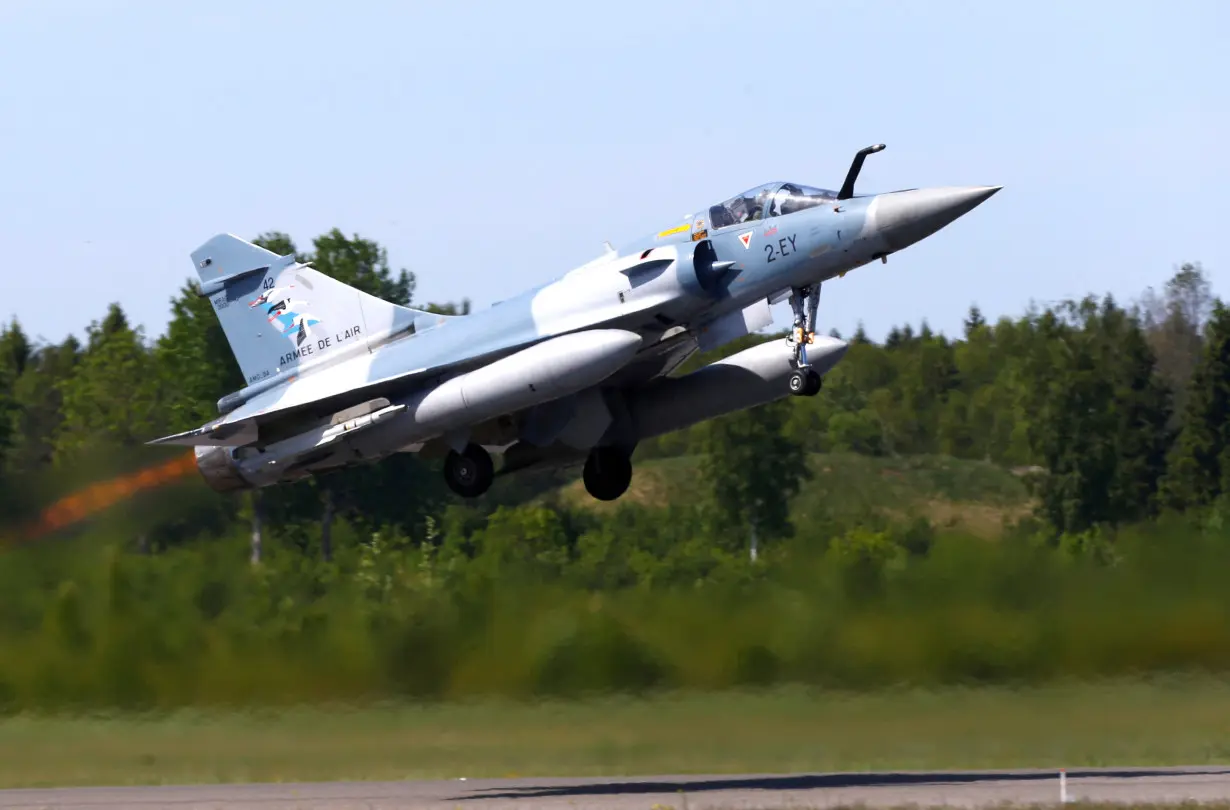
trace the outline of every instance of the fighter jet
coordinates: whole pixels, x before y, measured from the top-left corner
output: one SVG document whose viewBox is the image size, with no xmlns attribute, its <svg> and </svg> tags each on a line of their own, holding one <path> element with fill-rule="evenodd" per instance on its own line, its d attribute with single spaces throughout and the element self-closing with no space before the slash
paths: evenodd
<svg viewBox="0 0 1230 810">
<path fill-rule="evenodd" d="M 220 417 L 198 428 L 149 443 L 194 446 L 198 468 L 209 485 L 220 492 L 260 488 L 409 451 L 443 459 L 443 475 L 453 492 L 470 499 L 486 493 L 496 476 L 542 466 L 581 466 L 585 489 L 598 500 L 615 500 L 632 482 L 632 453 L 640 441 L 790 395 L 811 397 L 821 390 L 822 377 L 848 350 L 845 341 L 815 334 L 821 284 L 902 250 L 943 228 L 996 193 L 1000 186 L 926 188 L 855 195 L 854 186 L 867 156 L 885 148 L 881 143 L 858 151 L 839 191 L 785 182 L 767 183 L 691 214 L 681 221 L 604 254 L 552 281 L 470 315 L 446 316 L 396 305 L 340 283 L 290 256 L 280 256 L 228 233 L 215 236 L 191 254 L 204 296 L 210 299 L 248 385 L 218 401 Z M 695 352 L 710 350 L 771 325 L 771 304 L 789 300 L 794 326 L 786 338 L 764 342 L 681 377 L 671 374 Z M 503 456 L 498 473 L 492 455 Z"/>
</svg>

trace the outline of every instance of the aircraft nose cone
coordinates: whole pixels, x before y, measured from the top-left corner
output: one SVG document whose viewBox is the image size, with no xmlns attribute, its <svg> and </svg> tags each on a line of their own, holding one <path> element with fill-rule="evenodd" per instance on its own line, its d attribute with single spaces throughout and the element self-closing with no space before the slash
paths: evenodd
<svg viewBox="0 0 1230 810">
<path fill-rule="evenodd" d="M 877 202 L 876 219 L 877 226 L 891 250 L 898 251 L 934 233 L 979 205 L 1000 190 L 1002 186 L 966 186 L 916 189 L 880 195 Z"/>
</svg>

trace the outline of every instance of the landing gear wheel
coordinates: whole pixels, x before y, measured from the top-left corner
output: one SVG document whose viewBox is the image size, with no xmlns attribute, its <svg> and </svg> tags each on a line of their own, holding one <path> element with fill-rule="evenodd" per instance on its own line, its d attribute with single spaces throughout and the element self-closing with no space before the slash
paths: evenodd
<svg viewBox="0 0 1230 810">
<path fill-rule="evenodd" d="M 788 379 L 788 383 L 790 392 L 793 396 L 806 396 L 810 383 L 806 369 L 795 369 L 791 373 Z"/>
<path fill-rule="evenodd" d="M 809 368 L 801 368 L 793 370 L 788 379 L 790 393 L 795 396 L 815 396 L 822 389 L 822 378 L 817 372 Z"/>
<path fill-rule="evenodd" d="M 613 447 L 600 447 L 592 449 L 583 468 L 583 482 L 588 493 L 597 500 L 612 501 L 617 499 L 626 491 L 630 484 L 633 470 L 629 455 L 619 448 Z"/>
<path fill-rule="evenodd" d="M 483 447 L 470 443 L 463 452 L 450 451 L 444 462 L 444 476 L 447 484 L 454 493 L 466 498 L 475 498 L 485 493 L 491 486 L 494 475 L 494 467 L 491 457 Z"/>
<path fill-rule="evenodd" d="M 804 396 L 815 396 L 822 390 L 823 380 L 819 373 L 812 369 L 808 369 L 806 373 L 808 382 L 804 392 Z"/>
</svg>

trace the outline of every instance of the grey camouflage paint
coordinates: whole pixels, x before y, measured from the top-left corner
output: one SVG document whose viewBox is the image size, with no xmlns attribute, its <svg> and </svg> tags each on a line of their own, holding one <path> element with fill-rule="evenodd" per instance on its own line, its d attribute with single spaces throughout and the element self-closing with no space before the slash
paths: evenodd
<svg viewBox="0 0 1230 810">
<path fill-rule="evenodd" d="M 746 332 L 741 316 L 791 288 L 824 282 L 922 239 L 991 196 L 999 187 L 956 187 L 845 198 L 809 197 L 807 209 L 741 223 L 713 223 L 716 205 L 659 234 L 636 240 L 554 280 L 470 316 L 445 317 L 385 302 L 340 283 L 315 270 L 227 234 L 216 236 L 191 254 L 205 294 L 209 295 L 249 386 L 219 402 L 222 417 L 200 428 L 153 442 L 194 446 L 259 444 L 296 426 L 378 397 L 406 396 L 555 336 L 596 329 L 624 329 L 641 335 L 643 364 L 634 359 L 619 380 L 625 390 L 645 385 L 697 349 L 695 336 L 716 324 L 724 342 Z M 680 344 L 667 365 L 654 359 L 662 346 Z M 783 183 L 759 187 L 768 200 L 781 191 Z"/>
</svg>

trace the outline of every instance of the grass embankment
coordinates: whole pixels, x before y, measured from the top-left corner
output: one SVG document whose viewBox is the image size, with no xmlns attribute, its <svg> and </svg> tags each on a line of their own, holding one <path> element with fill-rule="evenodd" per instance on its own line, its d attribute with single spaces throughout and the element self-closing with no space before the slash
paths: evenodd
<svg viewBox="0 0 1230 810">
<path fill-rule="evenodd" d="M 798 526 L 815 519 L 821 510 L 838 519 L 858 517 L 877 512 L 897 520 L 926 517 L 937 527 L 998 538 L 1005 525 L 1027 514 L 1032 506 L 1022 478 L 995 464 L 938 456 L 878 458 L 851 453 L 813 454 L 808 461 L 813 477 L 804 482 L 792 508 L 792 519 Z M 562 486 L 562 496 L 567 505 L 611 512 L 625 501 L 651 506 L 693 502 L 702 497 L 703 482 L 697 471 L 699 457 L 681 457 L 638 460 L 630 490 L 619 502 L 603 503 L 588 497 L 580 480 Z"/>
<path fill-rule="evenodd" d="M 673 697 L 529 703 L 389 704 L 354 710 L 298 709 L 225 713 L 179 712 L 145 717 L 127 715 L 56 718 L 25 715 L 0 721 L 0 787 L 76 785 L 532 776 L 605 776 L 609 775 L 1054 767 L 1201 765 L 1230 763 L 1230 682 L 1202 678 L 1059 685 L 1019 690 L 992 688 L 889 691 L 863 695 L 786 688 L 756 693 L 686 693 Z"/>
</svg>

